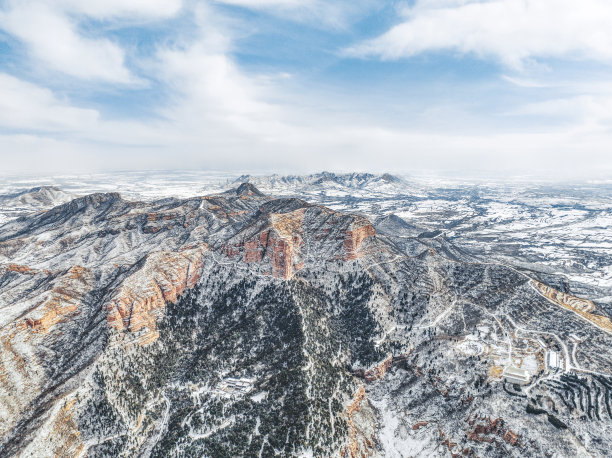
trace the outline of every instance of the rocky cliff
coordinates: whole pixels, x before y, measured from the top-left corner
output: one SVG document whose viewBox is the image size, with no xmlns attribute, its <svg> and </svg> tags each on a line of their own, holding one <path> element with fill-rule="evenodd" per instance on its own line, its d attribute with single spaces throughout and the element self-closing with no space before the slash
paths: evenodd
<svg viewBox="0 0 612 458">
<path fill-rule="evenodd" d="M 601 325 L 607 319 L 595 305 L 537 281 L 535 275 L 501 265 L 476 263 L 437 235 L 419 238 L 395 220 L 385 221 L 380 235 L 364 216 L 345 214 L 300 200 L 267 197 L 249 183 L 221 194 L 189 199 L 166 199 L 150 203 L 125 201 L 119 194 L 94 194 L 9 222 L 0 228 L 0 456 L 499 456 L 605 456 L 610 450 L 612 337 Z M 528 381 L 521 386 L 503 377 L 508 367 L 526 372 Z M 561 363 L 551 367 L 550 353 L 558 355 Z"/>
</svg>

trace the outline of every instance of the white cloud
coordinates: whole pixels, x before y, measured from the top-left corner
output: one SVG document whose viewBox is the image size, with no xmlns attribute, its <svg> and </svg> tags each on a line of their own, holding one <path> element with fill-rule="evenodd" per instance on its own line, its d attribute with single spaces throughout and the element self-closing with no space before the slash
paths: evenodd
<svg viewBox="0 0 612 458">
<path fill-rule="evenodd" d="M 217 2 L 222 3 L 256 9 L 281 8 L 293 9 L 302 8 L 312 8 L 313 6 L 318 4 L 318 2 L 311 0 L 216 0 Z"/>
<path fill-rule="evenodd" d="M 356 103 L 310 92 L 302 84 L 283 77 L 248 73 L 232 59 L 232 33 L 223 27 L 219 11 L 203 3 L 193 10 L 198 33 L 193 36 L 194 24 L 189 24 L 173 37 L 173 42 L 161 44 L 151 62 L 141 62 L 163 87 L 170 100 L 154 108 L 155 120 L 110 120 L 89 109 L 76 106 L 45 88 L 0 73 L 0 155 L 4 170 L 23 170 L 30 166 L 42 173 L 99 169 L 177 168 L 242 169 L 309 171 L 325 169 L 386 171 L 390 168 L 404 172 L 424 168 L 469 171 L 475 169 L 487 171 L 503 169 L 513 172 L 556 173 L 571 175 L 602 172 L 609 164 L 612 135 L 606 128 L 611 110 L 609 97 L 600 103 L 598 97 L 612 94 L 610 85 L 587 85 L 576 92 L 562 88 L 569 101 L 549 94 L 549 101 L 528 105 L 512 114 L 520 116 L 547 116 L 551 113 L 564 113 L 571 122 L 542 125 L 536 123 L 529 133 L 507 126 L 494 125 L 491 129 L 483 128 L 489 113 L 475 113 L 460 105 L 451 114 L 438 104 L 432 107 L 434 121 L 416 126 L 398 118 L 393 127 Z M 519 90 L 535 90 L 549 83 L 509 78 Z M 459 134 L 464 124 L 474 128 L 467 134 Z M 365 95 L 357 94 L 354 99 L 368 99 Z M 581 115 L 570 118 L 577 109 Z"/>
<path fill-rule="evenodd" d="M 94 39 L 83 37 L 76 32 L 77 27 L 68 17 L 57 13 L 44 5 L 23 5 L 0 16 L 0 25 L 8 32 L 20 39 L 27 44 L 34 58 L 52 69 L 75 77 L 97 79 L 120 83 L 129 83 L 133 79 L 124 63 L 125 58 L 123 50 L 116 44 L 107 39 Z"/>
<path fill-rule="evenodd" d="M 38 130 L 58 132 L 81 130 L 96 123 L 99 116 L 97 111 L 89 109 L 76 108 L 67 103 L 60 100 L 49 90 L 20 80 L 4 73 L 0 73 L 0 126 L 22 130 Z"/>
<path fill-rule="evenodd" d="M 167 18 L 176 15 L 182 7 L 182 0 L 77 0 L 44 0 L 49 4 L 55 5 L 71 13 L 78 12 L 96 18 L 139 17 L 152 19 L 159 18 Z"/>
<path fill-rule="evenodd" d="M 72 169 L 104 166 L 112 168 L 147 167 L 173 167 L 173 160 L 184 166 L 195 166 L 215 160 L 219 168 L 223 163 L 237 167 L 253 152 L 263 153 L 282 131 L 287 134 L 289 127 L 280 122 L 283 116 L 280 106 L 264 101 L 272 95 L 266 88 L 282 77 L 252 77 L 245 75 L 229 56 L 231 41 L 218 16 L 205 5 L 199 5 L 194 13 L 200 33 L 195 36 L 176 36 L 174 42 L 159 48 L 155 59 L 147 67 L 171 94 L 169 102 L 154 111 L 158 118 L 146 121 L 112 120 L 102 119 L 96 111 L 79 108 L 61 100 L 49 90 L 0 73 L 0 120 L 0 127 L 31 132 L 0 135 L 0 149 L 5 167 L 11 164 L 17 168 L 23 158 L 40 158 L 35 162 L 45 169 L 51 166 L 55 169 L 65 166 Z M 79 150 L 83 152 L 81 161 L 73 159 Z M 103 155 L 104 162 L 95 158 Z"/>
<path fill-rule="evenodd" d="M 255 138 L 269 138 L 274 136 L 285 116 L 280 105 L 265 101 L 279 93 L 268 90 L 270 84 L 279 79 L 245 74 L 235 63 L 229 55 L 231 44 L 228 31 L 223 28 L 217 14 L 209 7 L 200 4 L 194 15 L 200 33 L 194 37 L 158 50 L 157 59 L 152 69 L 156 74 L 174 94 L 173 102 L 161 111 L 166 119 L 173 120 L 185 139 L 196 145 L 200 142 L 206 143 L 214 138 L 236 140 L 240 137 L 249 138 L 250 143 Z"/>
<path fill-rule="evenodd" d="M 604 0 L 532 0 L 442 1 L 419 1 L 415 6 L 404 11 L 405 21 L 378 37 L 359 44 L 345 51 L 351 56 L 378 56 L 384 59 L 399 59 L 430 51 L 448 50 L 485 58 L 494 57 L 512 68 L 520 68 L 526 60 L 551 57 L 555 58 L 590 59 L 610 63 L 612 59 L 612 1 Z"/>
<path fill-rule="evenodd" d="M 332 1 L 320 0 L 213 0 L 217 3 L 242 7 L 254 10 L 265 11 L 270 14 L 285 17 L 302 22 L 307 22 L 316 26 L 322 26 L 342 29 L 347 27 L 350 22 L 377 3 L 371 0 L 336 0 Z"/>
<path fill-rule="evenodd" d="M 612 90 L 606 93 L 586 94 L 552 99 L 540 102 L 527 103 L 510 114 L 522 116 L 529 116 L 540 121 L 548 119 L 557 119 L 569 126 L 576 132 L 582 132 L 586 134 L 598 132 L 610 132 L 612 124 Z"/>
<path fill-rule="evenodd" d="M 514 77 L 516 76 L 503 75 L 502 78 L 516 86 L 523 88 L 541 88 L 550 87 L 550 85 L 533 79 L 529 79 Z"/>
<path fill-rule="evenodd" d="M 42 64 L 51 69 L 77 78 L 98 80 L 114 83 L 133 83 L 137 81 L 126 66 L 126 58 L 124 50 L 115 42 L 103 37 L 92 37 L 84 35 L 79 28 L 80 20 L 91 18 L 100 20 L 121 18 L 154 19 L 173 16 L 179 11 L 182 5 L 181 0 L 86 0 L 22 0 L 8 2 L 6 7 L 0 11 L 0 28 L 24 42 L 37 63 Z"/>
<path fill-rule="evenodd" d="M 61 145 L 71 152 L 80 150 L 85 153 L 95 147 L 103 156 L 109 154 L 115 148 L 149 148 L 162 146 L 168 137 L 168 128 L 157 121 L 142 122 L 128 120 L 116 121 L 104 119 L 97 110 L 75 106 L 68 100 L 60 98 L 49 89 L 30 83 L 0 72 L 0 127 L 5 133 L 0 144 L 0 151 L 16 162 L 21 161 L 32 162 L 29 155 L 14 157 L 22 148 L 31 148 L 30 154 L 51 154 L 44 148 L 37 152 L 37 147 L 43 145 Z M 57 166 L 77 166 L 59 160 Z M 51 149 L 57 152 L 55 147 Z"/>
</svg>

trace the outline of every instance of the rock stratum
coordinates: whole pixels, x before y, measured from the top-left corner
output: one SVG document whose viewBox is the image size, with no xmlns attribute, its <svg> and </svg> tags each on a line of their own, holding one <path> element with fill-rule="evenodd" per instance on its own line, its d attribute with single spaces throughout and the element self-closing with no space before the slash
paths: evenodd
<svg viewBox="0 0 612 458">
<path fill-rule="evenodd" d="M 208 456 L 212 457 L 325 456 L 351 457 L 460 456 L 607 456 L 612 446 L 612 337 L 609 318 L 595 303 L 549 284 L 537 272 L 473 260 L 443 237 L 416 237 L 399 217 L 387 218 L 373 224 L 363 216 L 342 213 L 294 198 L 270 198 L 247 182 L 233 190 L 205 197 L 133 203 L 114 193 L 93 194 L 8 221 L 0 229 L 0 456 L 40 457 L 45 456 Z M 510 378 L 511 372 L 525 377 L 523 381 Z"/>
</svg>

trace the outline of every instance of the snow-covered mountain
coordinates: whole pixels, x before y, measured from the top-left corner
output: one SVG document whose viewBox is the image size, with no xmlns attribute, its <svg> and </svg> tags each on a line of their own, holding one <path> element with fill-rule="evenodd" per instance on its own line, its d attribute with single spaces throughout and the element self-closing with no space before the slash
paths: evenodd
<svg viewBox="0 0 612 458">
<path fill-rule="evenodd" d="M 376 195 L 360 215 L 294 197 L 272 197 L 251 181 L 205 197 L 126 200 L 117 193 L 97 193 L 11 220 L 0 227 L 0 455 L 5 456 L 458 456 L 607 456 L 610 446 L 612 379 L 612 322 L 602 305 L 575 296 L 564 279 L 523 266 L 518 268 L 473 255 L 434 223 L 394 215 Z M 400 181 L 354 176 L 338 186 L 355 190 L 381 179 L 389 186 L 409 186 Z M 368 215 L 377 205 L 379 212 L 375 220 Z M 339 200 L 349 208 L 351 200 Z"/>
<path fill-rule="evenodd" d="M 29 189 L 6 194 L 0 194 L 0 223 L 16 217 L 51 208 L 58 205 L 69 201 L 75 197 L 75 196 L 54 186 L 40 186 Z"/>
<path fill-rule="evenodd" d="M 49 208 L 71 200 L 74 196 L 54 186 L 40 186 L 12 194 L 0 196 L 0 205 L 7 207 L 18 207 Z"/>
<path fill-rule="evenodd" d="M 256 177 L 242 176 L 270 194 L 302 198 L 340 211 L 363 214 L 374 220 L 394 215 L 411 225 L 432 233 L 441 232 L 456 246 L 480 261 L 492 260 L 517 267 L 541 271 L 566 278 L 573 290 L 586 297 L 593 298 L 612 312 L 612 242 L 609 229 L 612 225 L 612 189 L 609 184 L 544 184 L 520 182 L 481 182 L 474 184 L 440 179 L 395 178 L 388 175 L 323 173 L 299 177 Z"/>
<path fill-rule="evenodd" d="M 381 193 L 386 191 L 394 194 L 403 189 L 408 189 L 409 183 L 401 178 L 388 174 L 379 175 L 367 173 L 350 173 L 340 174 L 328 172 L 323 172 L 309 175 L 282 175 L 260 176 L 243 175 L 237 178 L 233 183 L 249 182 L 266 192 L 272 192 L 280 194 L 311 192 L 326 195 L 341 195 L 345 196 L 355 191 Z"/>
</svg>

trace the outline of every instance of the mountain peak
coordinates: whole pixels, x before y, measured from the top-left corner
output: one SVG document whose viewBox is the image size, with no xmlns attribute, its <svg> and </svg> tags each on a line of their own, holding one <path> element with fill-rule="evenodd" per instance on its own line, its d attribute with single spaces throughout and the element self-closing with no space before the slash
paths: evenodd
<svg viewBox="0 0 612 458">
<path fill-rule="evenodd" d="M 243 196 L 247 195 L 248 196 L 255 196 L 264 197 L 265 195 L 257 189 L 254 185 L 249 182 L 243 182 L 235 191 L 236 195 Z"/>
<path fill-rule="evenodd" d="M 382 180 L 388 182 L 393 183 L 397 183 L 401 182 L 401 179 L 398 177 L 389 173 L 384 173 L 381 177 Z"/>
<path fill-rule="evenodd" d="M 97 205 L 102 203 L 113 202 L 121 199 L 120 193 L 115 192 L 109 192 L 107 193 L 94 193 L 75 199 L 72 201 L 80 205 Z"/>
<path fill-rule="evenodd" d="M 107 193 L 95 193 L 76 198 L 68 202 L 53 208 L 51 211 L 55 214 L 64 212 L 71 213 L 89 207 L 97 207 L 102 204 L 111 205 L 121 200 L 120 194 L 116 192 L 111 192 Z"/>
</svg>

